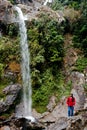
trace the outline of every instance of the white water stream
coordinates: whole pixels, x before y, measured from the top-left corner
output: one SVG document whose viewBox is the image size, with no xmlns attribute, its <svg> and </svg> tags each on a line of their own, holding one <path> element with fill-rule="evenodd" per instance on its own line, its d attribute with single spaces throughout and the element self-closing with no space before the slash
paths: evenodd
<svg viewBox="0 0 87 130">
<path fill-rule="evenodd" d="M 24 106 L 23 104 L 24 108 L 24 112 L 22 116 L 26 117 L 24 118 L 29 118 L 27 117 L 31 118 L 32 116 L 31 112 L 32 108 L 32 97 L 31 99 L 32 93 L 31 83 L 30 68 L 30 55 L 27 42 L 27 32 L 26 28 L 23 14 L 20 8 L 19 7 L 15 7 L 15 10 L 18 12 L 17 21 L 19 23 L 20 39 L 21 56 L 22 60 L 21 63 L 22 61 L 21 66 L 22 77 L 23 83 L 23 100 Z"/>
<path fill-rule="evenodd" d="M 52 3 L 54 1 L 52 0 L 46 0 L 44 3 L 44 5 L 47 5 L 47 3 Z"/>
</svg>

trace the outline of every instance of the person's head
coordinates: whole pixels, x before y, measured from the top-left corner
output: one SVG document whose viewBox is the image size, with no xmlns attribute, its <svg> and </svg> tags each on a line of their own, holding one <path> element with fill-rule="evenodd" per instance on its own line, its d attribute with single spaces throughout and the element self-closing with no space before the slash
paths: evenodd
<svg viewBox="0 0 87 130">
<path fill-rule="evenodd" d="M 72 92 L 70 96 L 73 97 L 73 96 Z"/>
</svg>

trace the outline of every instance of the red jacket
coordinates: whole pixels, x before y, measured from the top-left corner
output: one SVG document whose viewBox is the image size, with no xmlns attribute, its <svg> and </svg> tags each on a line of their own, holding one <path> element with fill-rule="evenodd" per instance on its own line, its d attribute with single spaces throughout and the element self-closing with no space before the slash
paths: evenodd
<svg viewBox="0 0 87 130">
<path fill-rule="evenodd" d="M 66 104 L 69 106 L 74 106 L 76 102 L 74 97 L 71 97 L 71 96 L 67 98 Z"/>
</svg>

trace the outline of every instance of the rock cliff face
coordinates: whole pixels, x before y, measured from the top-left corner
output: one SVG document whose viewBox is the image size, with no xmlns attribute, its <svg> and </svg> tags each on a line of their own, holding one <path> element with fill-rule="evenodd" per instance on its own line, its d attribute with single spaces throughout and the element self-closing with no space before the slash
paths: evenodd
<svg viewBox="0 0 87 130">
<path fill-rule="evenodd" d="M 52 10 L 48 7 L 41 4 L 41 0 L 40 2 L 36 1 L 31 1 L 33 2 L 29 2 L 28 4 L 23 3 L 25 4 L 20 3 L 22 2 L 17 3 L 17 7 L 18 5 L 22 10 L 25 16 L 25 20 L 26 19 L 30 21 L 33 19 L 36 19 L 40 17 L 38 16 L 42 13 L 46 13 L 50 15 L 50 17 L 54 18 L 60 22 L 64 20 L 63 13 L 57 12 Z M 14 6 L 16 5 L 12 5 L 9 1 L 5 0 L 4 1 L 0 1 L 0 21 L 7 24 L 15 23 L 16 22 L 15 15 Z"/>
<path fill-rule="evenodd" d="M 12 13 L 12 5 L 9 1 L 5 0 L 1 0 L 0 3 L 0 21 L 5 22 L 9 21 L 9 19 Z"/>
<path fill-rule="evenodd" d="M 21 89 L 21 85 L 17 84 L 13 85 L 10 85 L 6 87 L 3 91 L 3 92 L 6 96 L 5 101 L 3 98 L 0 102 L 0 113 L 6 112 L 14 103 L 14 102 L 16 99 Z"/>
</svg>

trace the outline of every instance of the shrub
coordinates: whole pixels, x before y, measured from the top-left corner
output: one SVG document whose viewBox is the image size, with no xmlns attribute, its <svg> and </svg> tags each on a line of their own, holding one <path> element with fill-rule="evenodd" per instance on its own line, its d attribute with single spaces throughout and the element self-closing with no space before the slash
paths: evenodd
<svg viewBox="0 0 87 130">
<path fill-rule="evenodd" d="M 75 65 L 77 71 L 81 72 L 85 71 L 84 70 L 87 66 L 87 58 L 85 57 L 82 57 L 78 58 L 78 59 Z"/>
<path fill-rule="evenodd" d="M 0 80 L 3 74 L 4 68 L 3 69 L 4 66 L 1 62 L 0 65 Z"/>
</svg>

